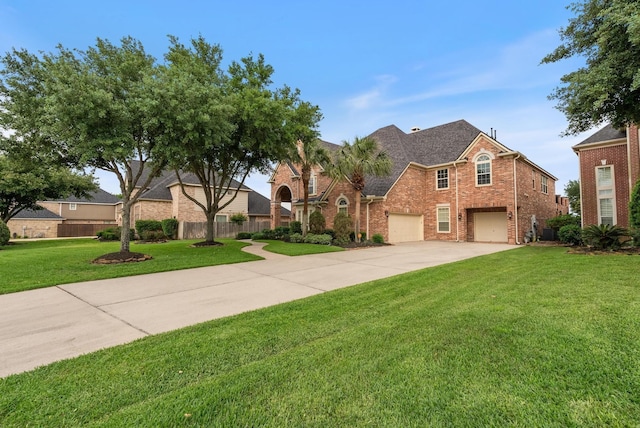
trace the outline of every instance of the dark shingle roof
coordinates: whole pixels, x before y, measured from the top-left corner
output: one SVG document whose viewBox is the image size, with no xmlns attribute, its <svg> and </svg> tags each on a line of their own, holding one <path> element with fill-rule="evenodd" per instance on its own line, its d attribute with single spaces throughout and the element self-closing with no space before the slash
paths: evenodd
<svg viewBox="0 0 640 428">
<path fill-rule="evenodd" d="M 26 209 L 22 210 L 15 215 L 12 219 L 41 219 L 62 220 L 63 218 L 57 214 L 47 209 L 43 208 L 38 210 Z"/>
<path fill-rule="evenodd" d="M 116 196 L 109 193 L 99 188 L 95 191 L 91 192 L 86 198 L 78 198 L 73 195 L 67 198 L 61 199 L 56 199 L 52 202 L 61 202 L 84 203 L 114 204 L 121 202 Z"/>
<path fill-rule="evenodd" d="M 271 203 L 269 199 L 262 195 L 252 190 L 248 193 L 248 211 L 249 215 L 270 215 L 270 209 Z M 282 206 L 281 211 L 281 215 L 290 215 L 290 211 Z"/>
<path fill-rule="evenodd" d="M 462 119 L 454 122 L 414 132 L 407 134 L 394 125 L 381 128 L 368 136 L 376 139 L 383 150 L 391 157 L 393 164 L 391 176 L 386 177 L 366 177 L 363 195 L 374 195 L 381 196 L 387 193 L 411 161 L 427 166 L 441 164 L 455 161 L 482 131 Z"/>
<path fill-rule="evenodd" d="M 626 139 L 626 130 L 620 130 L 615 128 L 610 124 L 600 130 L 590 136 L 586 139 L 576 145 L 577 146 L 585 145 L 602 142 L 620 139 Z"/>
</svg>

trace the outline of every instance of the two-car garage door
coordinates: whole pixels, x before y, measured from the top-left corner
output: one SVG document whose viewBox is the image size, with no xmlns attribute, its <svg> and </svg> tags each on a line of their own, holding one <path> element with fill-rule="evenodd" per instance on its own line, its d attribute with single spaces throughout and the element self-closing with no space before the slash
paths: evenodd
<svg viewBox="0 0 640 428">
<path fill-rule="evenodd" d="M 474 214 L 474 241 L 479 242 L 508 242 L 507 225 L 507 216 L 506 212 L 478 212 Z"/>
<path fill-rule="evenodd" d="M 422 215 L 398 214 L 389 214 L 389 242 L 394 243 L 416 241 L 420 241 L 424 240 L 424 223 Z"/>
</svg>

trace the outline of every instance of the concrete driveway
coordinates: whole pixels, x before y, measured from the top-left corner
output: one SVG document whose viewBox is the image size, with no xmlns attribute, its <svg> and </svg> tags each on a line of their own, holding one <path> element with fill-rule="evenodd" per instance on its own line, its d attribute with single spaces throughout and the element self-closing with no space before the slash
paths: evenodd
<svg viewBox="0 0 640 428">
<path fill-rule="evenodd" d="M 0 377 L 29 370 L 44 364 L 132 341 L 136 339 L 206 321 L 298 299 L 344 287 L 437 265 L 515 248 L 511 245 L 425 241 L 326 254 L 292 257 L 277 255 L 263 251 L 260 244 L 247 247 L 246 251 L 262 255 L 265 260 L 236 264 L 69 284 L 0 296 Z"/>
</svg>

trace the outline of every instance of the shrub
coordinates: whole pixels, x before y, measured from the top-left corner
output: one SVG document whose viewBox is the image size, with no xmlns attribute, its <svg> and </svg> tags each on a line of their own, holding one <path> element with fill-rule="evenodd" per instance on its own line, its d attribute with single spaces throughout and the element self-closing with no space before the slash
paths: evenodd
<svg viewBox="0 0 640 428">
<path fill-rule="evenodd" d="M 349 235 L 350 240 L 355 242 L 355 233 L 353 230 Z M 361 237 L 361 241 L 365 241 L 366 239 L 366 232 L 362 232 L 362 230 L 360 233 Z"/>
<path fill-rule="evenodd" d="M 293 234 L 302 234 L 302 223 L 299 221 L 292 221 L 289 223 L 290 233 Z"/>
<path fill-rule="evenodd" d="M 349 236 L 351 231 L 353 227 L 353 222 L 350 216 L 346 214 L 342 213 L 338 213 L 334 218 L 334 224 L 335 240 L 341 243 L 345 243 L 349 241 Z"/>
<path fill-rule="evenodd" d="M 164 232 L 165 236 L 171 239 L 175 239 L 177 236 L 179 222 L 174 218 L 170 218 L 168 219 L 164 219 L 161 223 L 163 233 Z"/>
<path fill-rule="evenodd" d="M 161 230 L 147 230 L 142 232 L 142 234 L 140 234 L 140 238 L 145 241 L 157 241 L 164 240 L 166 237 L 163 231 Z"/>
<path fill-rule="evenodd" d="M 324 234 L 315 234 L 309 233 L 304 237 L 304 241 L 305 243 L 325 245 L 331 245 L 332 241 L 332 237 L 330 235 Z"/>
<path fill-rule="evenodd" d="M 372 241 L 377 244 L 383 244 L 384 242 L 384 240 L 383 235 L 379 234 L 374 234 L 372 237 Z"/>
<path fill-rule="evenodd" d="M 259 239 L 264 239 L 271 240 L 276 239 L 276 233 L 274 230 L 268 229 L 263 229 L 262 232 L 259 232 L 262 234 L 262 238 Z"/>
<path fill-rule="evenodd" d="M 570 214 L 564 214 L 566 215 L 561 215 L 551 218 L 546 221 L 546 226 L 553 229 L 558 230 L 564 226 L 568 225 L 572 225 L 581 226 L 581 217 L 576 215 Z"/>
<path fill-rule="evenodd" d="M 618 249 L 622 246 L 621 238 L 629 236 L 629 232 L 624 228 L 618 226 L 614 226 L 602 224 L 603 225 L 591 225 L 583 229 L 582 234 L 583 241 L 596 249 Z"/>
<path fill-rule="evenodd" d="M 97 232 L 97 236 L 100 240 L 109 241 L 119 241 L 121 237 L 121 227 L 110 227 Z M 129 229 L 129 237 L 132 241 L 135 237 L 135 233 L 134 229 Z"/>
<path fill-rule="evenodd" d="M 559 229 L 558 236 L 559 240 L 563 243 L 573 245 L 582 245 L 582 230 L 579 225 L 575 225 L 570 224 L 563 226 Z"/>
<path fill-rule="evenodd" d="M 252 239 L 252 233 L 248 232 L 240 232 L 236 235 L 236 239 L 239 240 L 248 239 Z"/>
<path fill-rule="evenodd" d="M 241 213 L 235 213 L 237 214 L 233 214 L 230 218 L 230 222 L 231 222 L 237 225 L 241 225 L 249 219 L 243 214 Z"/>
<path fill-rule="evenodd" d="M 629 230 L 629 235 L 631 238 L 631 245 L 635 247 L 640 247 L 640 228 L 633 228 Z"/>
<path fill-rule="evenodd" d="M 313 234 L 322 234 L 326 227 L 326 221 L 324 215 L 319 211 L 314 211 L 309 218 L 309 232 Z"/>
<path fill-rule="evenodd" d="M 7 245 L 9 241 L 11 236 L 10 231 L 8 227 L 4 221 L 0 220 L 0 246 L 2 246 Z"/>
<path fill-rule="evenodd" d="M 640 228 L 640 180 L 638 180 L 634 186 L 629 203 L 629 222 L 631 228 Z"/>
<path fill-rule="evenodd" d="M 264 233 L 262 232 L 256 232 L 251 235 L 251 239 L 254 240 L 262 240 L 266 239 Z"/>
<path fill-rule="evenodd" d="M 331 236 L 333 240 L 334 238 L 335 240 L 335 231 L 331 229 L 325 229 L 324 232 L 324 234 L 327 234 Z"/>
<path fill-rule="evenodd" d="M 286 226 L 277 226 L 273 231 L 273 238 L 270 239 L 277 239 L 279 240 L 290 233 L 290 228 Z"/>
<path fill-rule="evenodd" d="M 304 238 L 302 234 L 300 233 L 292 233 L 289 237 L 291 243 L 302 243 L 304 242 Z"/>
<path fill-rule="evenodd" d="M 162 223 L 157 220 L 136 220 L 135 225 L 135 230 L 141 238 L 145 232 L 150 231 L 162 231 Z"/>
</svg>

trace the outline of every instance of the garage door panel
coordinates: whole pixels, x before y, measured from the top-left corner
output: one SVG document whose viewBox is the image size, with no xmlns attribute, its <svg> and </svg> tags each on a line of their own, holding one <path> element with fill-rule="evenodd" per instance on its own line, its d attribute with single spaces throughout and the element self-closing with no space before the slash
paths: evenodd
<svg viewBox="0 0 640 428">
<path fill-rule="evenodd" d="M 474 240 L 478 242 L 508 242 L 507 225 L 507 216 L 506 212 L 483 212 L 474 214 Z"/>
<path fill-rule="evenodd" d="M 396 243 L 403 242 L 420 241 L 424 240 L 424 224 L 422 215 L 389 214 L 389 242 Z"/>
</svg>

